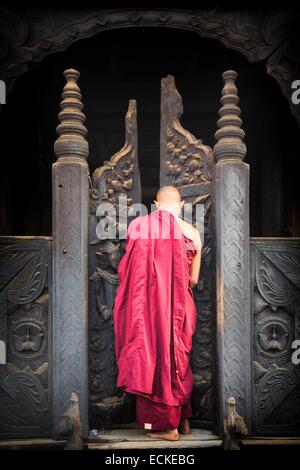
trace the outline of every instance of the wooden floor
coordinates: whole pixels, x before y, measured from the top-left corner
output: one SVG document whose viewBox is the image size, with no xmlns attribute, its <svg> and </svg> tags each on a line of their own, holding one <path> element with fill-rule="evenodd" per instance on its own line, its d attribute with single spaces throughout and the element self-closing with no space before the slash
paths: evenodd
<svg viewBox="0 0 300 470">
<path fill-rule="evenodd" d="M 211 447 L 222 447 L 222 440 L 217 436 L 211 433 L 211 431 L 202 429 L 191 429 L 191 435 L 184 435 L 180 434 L 180 441 L 169 441 L 162 439 L 150 438 L 146 436 L 147 432 L 142 429 L 113 429 L 99 432 L 97 437 L 93 438 L 93 442 L 88 443 L 88 449 L 133 449 L 166 448 L 188 448 Z"/>
</svg>

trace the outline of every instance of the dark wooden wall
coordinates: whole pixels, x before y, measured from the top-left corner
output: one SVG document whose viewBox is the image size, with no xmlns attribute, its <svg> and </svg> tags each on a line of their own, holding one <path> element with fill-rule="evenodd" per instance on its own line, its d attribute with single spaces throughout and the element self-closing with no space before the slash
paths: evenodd
<svg viewBox="0 0 300 470">
<path fill-rule="evenodd" d="M 62 71 L 71 66 L 81 71 L 80 83 L 87 120 L 90 155 L 89 162 L 91 172 L 120 148 L 124 140 L 124 118 L 130 97 L 138 100 L 139 156 L 144 203 L 150 204 L 158 187 L 159 166 L 160 79 L 169 73 L 175 76 L 177 87 L 183 98 L 184 108 L 183 125 L 208 145 L 213 146 L 222 81 L 221 73 L 228 68 L 235 69 L 239 74 L 238 83 L 243 123 L 248 151 L 245 161 L 251 164 L 250 198 L 251 236 L 300 236 L 299 158 L 295 152 L 299 129 L 286 101 L 274 79 L 266 74 L 263 65 L 250 63 L 237 52 L 225 48 L 216 41 L 202 38 L 194 33 L 172 29 L 137 28 L 105 32 L 73 44 L 64 52 L 53 54 L 18 79 L 14 88 L 0 114 L 1 134 L 6 150 L 2 157 L 0 200 L 0 235 L 51 235 L 51 166 L 54 160 L 53 147 L 61 91 L 64 84 Z"/>
</svg>

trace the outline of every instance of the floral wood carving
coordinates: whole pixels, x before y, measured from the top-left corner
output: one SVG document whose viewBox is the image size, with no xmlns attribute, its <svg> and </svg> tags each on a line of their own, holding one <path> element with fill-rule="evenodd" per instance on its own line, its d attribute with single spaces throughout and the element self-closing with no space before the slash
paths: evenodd
<svg viewBox="0 0 300 470">
<path fill-rule="evenodd" d="M 299 401 L 300 397 L 300 381 L 299 366 L 294 365 L 291 360 L 292 350 L 292 342 L 299 337 L 300 329 L 300 240 L 296 239 L 260 239 L 252 238 L 251 246 L 252 280 L 253 298 L 252 302 L 253 316 L 253 365 L 254 387 L 253 393 L 254 413 L 254 431 L 259 434 L 277 434 L 281 432 L 285 434 L 294 434 L 298 432 L 300 423 Z"/>
<path fill-rule="evenodd" d="M 0 237 L 0 287 L 1 337 L 7 345 L 7 355 L 5 364 L 0 365 L 0 437 L 36 437 L 49 435 L 51 416 L 50 405 L 52 372 L 48 370 L 49 336 L 49 316 L 50 309 L 49 300 L 49 294 L 51 278 L 50 274 L 51 258 L 51 240 L 47 237 Z"/>
<path fill-rule="evenodd" d="M 129 206 L 141 200 L 141 190 L 137 151 L 138 151 L 137 138 L 136 100 L 130 100 L 125 120 L 125 143 L 121 150 L 114 154 L 111 159 L 95 170 L 92 177 L 92 186 L 90 194 L 90 232 L 89 267 L 90 275 L 89 304 L 89 321 L 90 341 L 89 345 L 90 361 L 90 390 L 91 418 L 93 425 L 99 428 L 108 426 L 118 415 L 120 420 L 133 410 L 127 405 L 130 401 L 118 396 L 115 386 L 117 371 L 114 350 L 114 337 L 112 313 L 114 300 L 119 282 L 117 270 L 127 241 L 118 239 L 121 222 L 117 219 L 122 213 L 119 209 L 119 196 L 126 196 L 125 203 L 121 210 L 127 212 Z M 111 203 L 116 212 L 117 220 L 113 221 L 116 231 L 114 237 L 105 239 L 96 237 L 96 225 L 104 218 L 96 212 L 100 203 Z"/>
</svg>

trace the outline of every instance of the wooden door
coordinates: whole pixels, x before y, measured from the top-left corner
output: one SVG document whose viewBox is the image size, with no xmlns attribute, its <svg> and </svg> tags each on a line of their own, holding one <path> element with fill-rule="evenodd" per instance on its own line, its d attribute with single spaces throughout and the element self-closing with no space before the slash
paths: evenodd
<svg viewBox="0 0 300 470">
<path fill-rule="evenodd" d="M 124 147 L 102 166 L 95 170 L 91 182 L 92 186 L 90 206 L 90 245 L 89 254 L 90 278 L 89 301 L 89 340 L 90 428 L 107 427 L 111 424 L 127 423 L 135 420 L 135 397 L 115 388 L 117 370 L 114 353 L 114 338 L 112 312 L 113 304 L 118 284 L 117 267 L 125 248 L 126 242 L 115 239 L 100 240 L 96 236 L 97 208 L 101 202 L 110 202 L 117 208 L 118 197 L 122 194 L 128 196 L 128 206 L 141 201 L 141 188 L 137 154 L 138 150 L 137 135 L 136 102 L 131 99 L 126 119 L 126 137 Z M 213 420 L 213 368 L 214 292 L 212 251 L 211 246 L 211 193 L 213 161 L 212 150 L 180 125 L 179 119 L 183 111 L 182 100 L 175 86 L 174 77 L 169 75 L 161 81 L 161 130 L 160 153 L 160 183 L 156 186 L 173 185 L 178 188 L 186 202 L 191 204 L 191 215 L 194 222 L 196 215 L 196 203 L 203 222 L 202 241 L 204 245 L 200 280 L 194 292 L 198 313 L 197 329 L 195 333 L 191 358 L 195 382 L 192 398 L 195 422 L 200 425 L 211 424 Z"/>
</svg>

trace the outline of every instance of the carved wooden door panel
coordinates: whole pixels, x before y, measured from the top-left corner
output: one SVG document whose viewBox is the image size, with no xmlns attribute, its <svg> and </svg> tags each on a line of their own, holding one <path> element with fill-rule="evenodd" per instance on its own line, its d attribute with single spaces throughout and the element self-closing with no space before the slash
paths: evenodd
<svg viewBox="0 0 300 470">
<path fill-rule="evenodd" d="M 112 307 L 118 284 L 117 267 L 126 244 L 125 240 L 120 242 L 116 239 L 99 240 L 96 236 L 97 208 L 101 202 L 111 202 L 117 208 L 117 197 L 124 193 L 129 198 L 128 205 L 141 201 L 141 190 L 137 154 L 136 102 L 131 100 L 126 118 L 126 142 L 123 148 L 102 166 L 95 170 L 92 179 L 90 214 L 90 244 L 89 257 L 90 283 L 89 296 L 90 336 L 89 340 L 90 374 L 90 426 L 99 428 L 115 424 L 126 423 L 135 419 L 135 401 L 133 396 L 119 391 L 115 389 L 117 371 L 114 354 L 114 337 L 112 317 Z M 211 187 L 213 164 L 212 150 L 182 127 L 179 121 L 182 111 L 182 101 L 172 76 L 162 78 L 161 104 L 160 186 L 168 184 L 177 186 L 186 202 L 192 203 L 192 218 L 195 222 L 195 208 L 198 203 L 202 213 L 204 230 L 201 234 L 204 246 L 200 281 L 194 292 L 199 316 L 195 335 L 191 360 L 195 383 L 192 399 L 195 420 L 201 425 L 205 422 L 211 423 L 213 419 L 213 388 L 212 384 L 213 362 L 213 333 L 214 303 L 211 237 Z"/>
<path fill-rule="evenodd" d="M 0 237 L 0 339 L 6 346 L 6 357 L 1 359 L 0 370 L 0 438 L 9 437 L 37 437 L 46 436 L 51 433 L 51 404 L 52 374 L 49 365 L 49 356 L 51 356 L 51 303 L 49 299 L 51 290 L 51 261 L 52 241 L 50 237 Z"/>
<path fill-rule="evenodd" d="M 293 362 L 292 355 L 294 351 L 292 347 L 293 341 L 300 338 L 300 239 L 267 239 L 251 238 L 251 268 L 253 351 L 253 434 L 278 435 L 299 434 L 300 422 L 300 372 L 299 365 Z"/>
<path fill-rule="evenodd" d="M 115 386 L 117 373 L 114 350 L 114 336 L 112 312 L 114 299 L 119 282 L 117 272 L 118 265 L 126 246 L 126 239 L 120 240 L 116 237 L 121 226 L 117 223 L 115 236 L 102 240 L 96 237 L 97 224 L 99 220 L 97 209 L 100 204 L 111 203 L 119 216 L 119 197 L 123 195 L 127 197 L 128 206 L 141 202 L 141 191 L 138 159 L 136 101 L 130 100 L 125 122 L 125 143 L 122 149 L 110 158 L 111 159 L 95 170 L 92 176 L 92 186 L 90 204 L 90 222 L 89 273 L 90 277 L 89 296 L 89 377 L 90 399 L 90 427 L 102 428 L 112 423 L 120 423 L 134 420 L 135 404 L 133 397 L 125 393 L 119 393 Z"/>
</svg>

